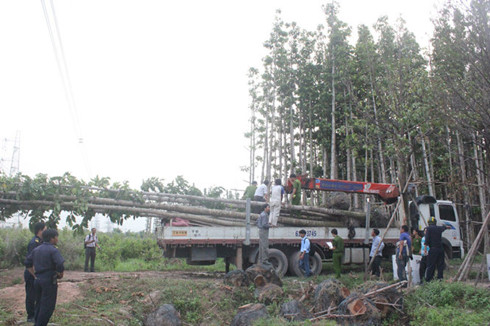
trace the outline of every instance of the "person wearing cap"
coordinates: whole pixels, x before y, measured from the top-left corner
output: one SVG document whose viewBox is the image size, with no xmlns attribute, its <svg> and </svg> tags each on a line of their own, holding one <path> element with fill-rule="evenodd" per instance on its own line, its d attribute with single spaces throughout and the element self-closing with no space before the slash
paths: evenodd
<svg viewBox="0 0 490 326">
<path fill-rule="evenodd" d="M 254 195 L 257 188 L 257 181 L 252 181 L 251 185 L 248 186 L 245 191 L 242 197 L 242 201 L 243 200 L 249 199 L 252 200 L 254 199 Z"/>
<path fill-rule="evenodd" d="M 444 260 L 444 251 L 442 241 L 442 233 L 452 227 L 447 225 L 441 226 L 437 226 L 435 218 L 431 217 L 428 222 L 427 232 L 425 238 L 425 244 L 430 247 L 430 251 L 428 253 L 427 260 L 426 281 L 429 282 L 433 279 L 436 267 L 437 269 L 437 280 L 443 280 Z"/>
<path fill-rule="evenodd" d="M 306 235 L 306 231 L 302 228 L 299 232 L 299 236 L 301 237 L 301 244 L 299 260 L 299 265 L 300 269 L 304 270 L 304 273 L 305 277 L 310 277 L 312 274 L 310 268 L 309 261 L 310 241 L 307 237 Z"/>
</svg>

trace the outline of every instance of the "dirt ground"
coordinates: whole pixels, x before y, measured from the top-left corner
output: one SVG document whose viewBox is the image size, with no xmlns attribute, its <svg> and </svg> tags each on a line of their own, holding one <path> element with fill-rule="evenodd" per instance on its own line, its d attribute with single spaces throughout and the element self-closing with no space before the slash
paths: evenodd
<svg viewBox="0 0 490 326">
<path fill-rule="evenodd" d="M 89 273 L 78 271 L 65 271 L 63 279 L 59 280 L 58 289 L 57 304 L 68 303 L 81 299 L 80 285 L 87 282 L 91 282 L 97 280 L 98 283 L 106 281 L 115 280 L 119 279 L 121 276 L 139 278 L 146 278 L 159 277 L 185 279 L 200 279 L 207 278 L 211 279 L 223 277 L 220 273 L 198 272 L 158 272 L 154 271 L 134 272 L 101 272 Z M 23 319 L 25 315 L 25 287 L 23 277 L 24 269 L 18 268 L 8 270 L 0 270 L 0 303 L 12 308 L 16 318 Z"/>
</svg>

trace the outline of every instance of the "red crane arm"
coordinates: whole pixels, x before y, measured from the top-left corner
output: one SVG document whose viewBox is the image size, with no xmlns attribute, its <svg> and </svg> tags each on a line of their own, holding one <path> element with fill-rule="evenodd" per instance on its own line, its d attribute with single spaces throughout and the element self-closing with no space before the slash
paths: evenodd
<svg viewBox="0 0 490 326">
<path fill-rule="evenodd" d="M 390 204 L 396 202 L 400 194 L 398 187 L 392 184 L 387 184 L 367 182 L 361 182 L 341 180 L 317 178 L 309 178 L 304 175 L 296 177 L 300 180 L 302 189 L 326 191 L 333 191 L 364 194 L 370 194 L 379 196 L 385 203 Z M 286 192 L 291 193 L 293 188 L 291 180 L 288 180 L 286 188 Z"/>
</svg>

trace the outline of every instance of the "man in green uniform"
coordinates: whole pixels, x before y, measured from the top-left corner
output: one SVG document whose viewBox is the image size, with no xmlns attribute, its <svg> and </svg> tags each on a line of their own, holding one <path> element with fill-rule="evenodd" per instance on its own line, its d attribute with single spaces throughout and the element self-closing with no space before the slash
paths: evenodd
<svg viewBox="0 0 490 326">
<path fill-rule="evenodd" d="M 242 200 L 245 200 L 249 198 L 251 200 L 253 200 L 255 192 L 257 188 L 257 182 L 255 181 L 253 181 L 252 184 L 247 187 L 243 195 Z"/>
<path fill-rule="evenodd" d="M 333 267 L 335 274 L 336 278 L 340 278 L 341 274 L 341 268 L 342 260 L 344 252 L 344 244 L 343 240 L 339 235 L 338 237 L 338 232 L 336 229 L 332 229 L 331 233 L 334 237 L 333 242 L 332 240 L 333 260 Z"/>
<path fill-rule="evenodd" d="M 297 178 L 295 174 L 294 173 L 290 175 L 290 181 L 292 182 L 293 186 L 292 196 L 292 200 L 291 204 L 294 205 L 300 205 L 301 201 L 301 183 Z"/>
</svg>

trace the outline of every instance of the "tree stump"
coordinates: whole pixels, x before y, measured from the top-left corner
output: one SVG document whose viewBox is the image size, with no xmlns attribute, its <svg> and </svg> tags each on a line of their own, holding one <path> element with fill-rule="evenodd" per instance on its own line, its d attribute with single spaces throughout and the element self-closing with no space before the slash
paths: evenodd
<svg viewBox="0 0 490 326">
<path fill-rule="evenodd" d="M 173 305 L 169 304 L 164 304 L 154 311 L 147 316 L 144 323 L 145 326 L 181 326 L 182 324 L 180 319 L 180 315 Z"/>
<path fill-rule="evenodd" d="M 229 272 L 225 275 L 224 280 L 224 284 L 236 287 L 240 287 L 247 286 L 250 284 L 249 280 L 245 271 L 244 271 L 240 269 Z"/>
<path fill-rule="evenodd" d="M 328 279 L 318 284 L 315 290 L 314 299 L 314 311 L 318 313 L 318 312 L 327 311 L 331 307 L 335 307 L 343 300 L 349 295 L 349 290 L 344 287 L 342 283 L 335 279 Z"/>
<path fill-rule="evenodd" d="M 381 323 L 382 314 L 381 313 L 370 299 L 364 296 L 363 294 L 354 292 L 339 304 L 337 312 L 341 315 L 350 316 L 348 317 L 341 317 L 337 320 L 340 322 L 344 322 L 350 325 L 377 325 Z"/>
<path fill-rule="evenodd" d="M 384 318 L 390 313 L 394 311 L 392 304 L 399 304 L 402 308 L 403 300 L 403 295 L 398 289 L 394 288 L 389 288 L 383 291 L 369 296 L 370 301 L 371 300 L 381 313 Z M 382 282 L 368 282 L 359 287 L 358 287 L 356 291 L 364 294 L 378 290 L 382 289 L 389 286 L 389 284 Z"/>
<path fill-rule="evenodd" d="M 250 282 L 254 283 L 257 276 L 262 275 L 265 279 L 267 284 L 268 283 L 272 283 L 277 285 L 282 288 L 282 281 L 272 266 L 272 265 L 268 266 L 261 264 L 254 264 L 245 271 L 247 275 Z"/>
<path fill-rule="evenodd" d="M 271 283 L 261 286 L 256 288 L 254 294 L 258 301 L 265 304 L 270 304 L 274 302 L 277 302 L 281 300 L 284 293 L 284 292 L 281 287 L 275 284 Z"/>
<path fill-rule="evenodd" d="M 261 318 L 265 318 L 269 317 L 265 305 L 261 304 L 249 304 L 244 306 L 240 307 L 238 312 L 235 316 L 230 325 L 231 326 L 252 326 L 253 322 Z"/>
<path fill-rule="evenodd" d="M 312 314 L 307 310 L 303 304 L 296 300 L 292 300 L 281 304 L 280 315 L 289 321 L 303 321 L 312 318 Z"/>
</svg>

